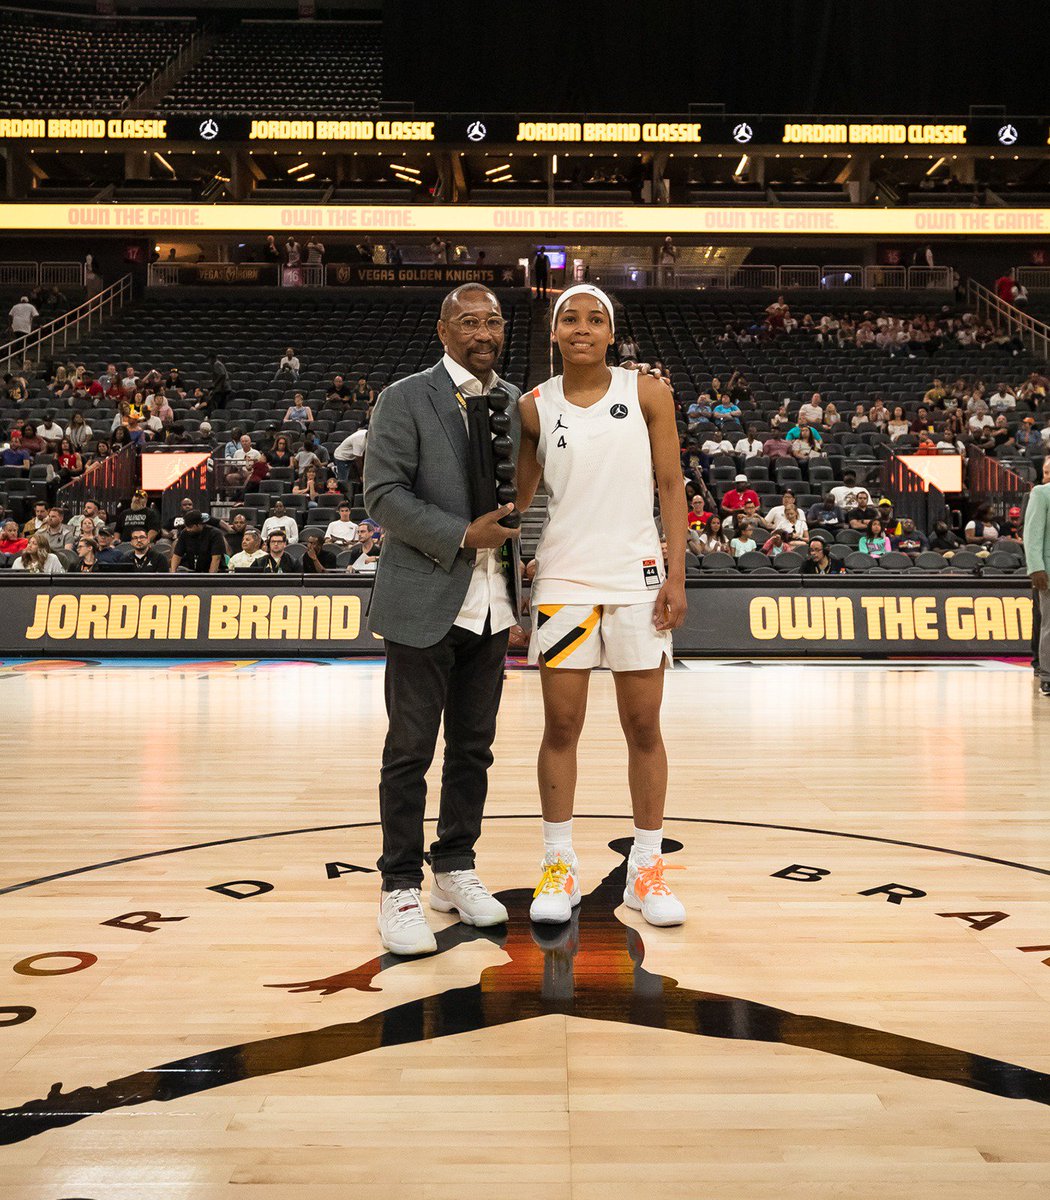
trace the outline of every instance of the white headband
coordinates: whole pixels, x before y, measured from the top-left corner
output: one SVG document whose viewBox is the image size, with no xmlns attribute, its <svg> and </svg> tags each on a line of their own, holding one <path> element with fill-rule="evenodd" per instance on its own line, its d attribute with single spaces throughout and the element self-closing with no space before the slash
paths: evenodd
<svg viewBox="0 0 1050 1200">
<path fill-rule="evenodd" d="M 556 326 L 559 310 L 565 302 L 576 295 L 583 294 L 589 295 L 598 301 L 607 312 L 612 330 L 615 332 L 615 325 L 612 300 L 601 289 L 589 284 L 579 284 L 571 287 L 561 294 L 555 304 L 552 317 L 552 329 Z"/>
</svg>

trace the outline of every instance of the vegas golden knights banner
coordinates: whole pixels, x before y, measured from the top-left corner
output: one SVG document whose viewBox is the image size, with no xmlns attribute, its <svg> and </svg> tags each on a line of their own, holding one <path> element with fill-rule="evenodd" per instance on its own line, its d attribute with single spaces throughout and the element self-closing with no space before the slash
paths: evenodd
<svg viewBox="0 0 1050 1200">
<path fill-rule="evenodd" d="M 329 656 L 382 654 L 384 644 L 365 628 L 370 582 L 337 575 L 317 577 L 286 576 L 281 582 L 241 575 L 129 576 L 119 572 L 87 578 L 74 575 L 36 577 L 4 572 L 0 579 L 0 656 L 144 655 L 153 657 L 245 654 L 253 656 Z M 675 654 L 711 657 L 793 655 L 812 657 L 865 656 L 1006 656 L 1026 654 L 1032 631 L 1032 594 L 1026 578 L 982 582 L 961 577 L 916 579 L 888 575 L 884 578 L 833 577 L 750 580 L 746 577 L 692 580 L 687 587 L 689 610 L 685 625 L 675 633 Z"/>
</svg>

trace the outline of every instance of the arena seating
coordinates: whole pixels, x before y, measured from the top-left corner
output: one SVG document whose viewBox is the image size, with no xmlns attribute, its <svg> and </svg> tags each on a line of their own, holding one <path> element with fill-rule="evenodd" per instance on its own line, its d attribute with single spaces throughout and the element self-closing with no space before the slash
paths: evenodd
<svg viewBox="0 0 1050 1200">
<path fill-rule="evenodd" d="M 159 106 L 164 113 L 197 115 L 219 112 L 249 116 L 277 117 L 302 115 L 339 117 L 376 112 L 382 93 L 382 35 L 378 23 L 326 22 L 306 25 L 274 22 L 246 22 L 216 45 L 175 87 Z"/>
<path fill-rule="evenodd" d="M 191 37 L 197 25 L 190 19 L 119 21 L 68 16 L 43 17 L 5 9 L 0 26 L 0 57 L 6 68 L 0 75 L 0 110 L 11 114 L 76 116 L 119 113 Z"/>
</svg>

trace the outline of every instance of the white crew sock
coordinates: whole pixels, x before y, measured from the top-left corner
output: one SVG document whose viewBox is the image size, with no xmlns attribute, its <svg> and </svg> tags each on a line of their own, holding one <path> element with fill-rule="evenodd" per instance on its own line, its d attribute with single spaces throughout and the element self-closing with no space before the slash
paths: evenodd
<svg viewBox="0 0 1050 1200">
<path fill-rule="evenodd" d="M 663 830 L 662 826 L 654 830 L 641 829 L 635 825 L 633 832 L 634 838 L 632 853 L 634 857 L 652 858 L 660 855 L 662 850 Z"/>
<path fill-rule="evenodd" d="M 562 822 L 549 822 L 545 820 L 542 822 L 545 857 L 549 858 L 559 853 L 565 858 L 573 858 L 572 833 L 573 819 Z"/>
</svg>

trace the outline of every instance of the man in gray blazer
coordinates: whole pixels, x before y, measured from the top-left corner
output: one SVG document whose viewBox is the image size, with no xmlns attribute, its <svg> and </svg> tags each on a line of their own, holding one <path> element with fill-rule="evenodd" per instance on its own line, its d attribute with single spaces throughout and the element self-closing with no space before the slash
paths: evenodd
<svg viewBox="0 0 1050 1200">
<path fill-rule="evenodd" d="M 511 437 L 518 443 L 517 390 L 497 377 L 495 369 L 504 342 L 504 323 L 498 298 L 478 283 L 458 287 L 444 299 L 437 330 L 446 352 L 439 364 L 385 388 L 371 418 L 364 473 L 364 500 L 370 515 L 385 531 L 369 613 L 369 628 L 386 640 L 385 691 L 389 722 L 380 778 L 380 811 L 383 831 L 382 888 L 378 927 L 385 948 L 407 956 L 434 952 L 437 947 L 421 903 L 424 854 L 425 774 L 433 759 L 439 727 L 444 716 L 445 752 L 437 832 L 427 857 L 434 874 L 429 904 L 438 911 L 457 911 L 466 924 L 485 926 L 506 922 L 507 909 L 488 892 L 475 872 L 474 847 L 480 832 L 509 631 L 515 620 L 505 543 L 519 532 L 500 524 L 514 505 L 483 513 L 473 512 L 467 415 L 470 396 L 483 395 L 498 384 L 511 396 Z"/>
</svg>

